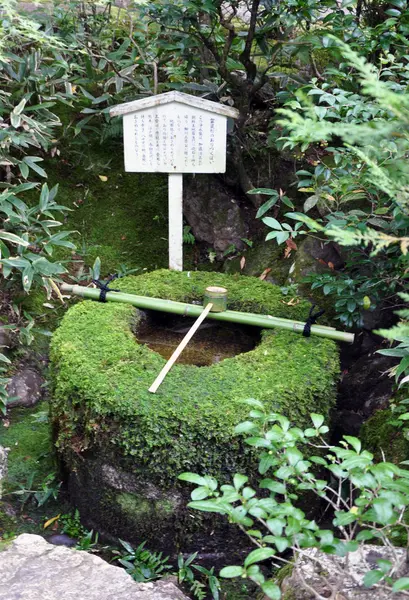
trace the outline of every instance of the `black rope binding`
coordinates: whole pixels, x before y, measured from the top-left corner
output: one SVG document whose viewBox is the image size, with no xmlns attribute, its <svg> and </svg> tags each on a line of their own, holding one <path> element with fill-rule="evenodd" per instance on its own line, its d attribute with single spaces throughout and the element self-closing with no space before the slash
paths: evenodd
<svg viewBox="0 0 409 600">
<path fill-rule="evenodd" d="M 316 305 L 314 303 L 311 307 L 307 321 L 306 321 L 302 335 L 305 337 L 310 337 L 311 333 L 311 326 L 315 324 L 317 321 L 317 319 L 325 313 L 325 310 L 318 311 L 314 315 L 313 311 Z"/>
<path fill-rule="evenodd" d="M 116 274 L 111 276 L 110 276 L 106 282 L 102 282 L 96 279 L 92 279 L 92 281 L 100 290 L 100 295 L 98 301 L 103 303 L 107 302 L 106 297 L 107 292 L 120 292 L 120 290 L 116 289 L 111 289 L 109 288 L 109 284 L 119 276 Z"/>
</svg>

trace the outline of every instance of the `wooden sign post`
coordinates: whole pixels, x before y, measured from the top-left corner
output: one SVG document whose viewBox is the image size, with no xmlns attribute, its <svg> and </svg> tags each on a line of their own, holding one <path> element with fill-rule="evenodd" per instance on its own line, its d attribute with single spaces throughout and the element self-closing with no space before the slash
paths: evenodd
<svg viewBox="0 0 409 600">
<path fill-rule="evenodd" d="M 226 169 L 226 150 L 227 118 L 237 118 L 239 113 L 236 109 L 200 98 L 179 92 L 173 91 L 115 106 L 110 111 L 111 116 L 123 115 L 123 128 L 125 172 L 160 172 L 169 174 L 169 269 L 183 271 L 183 173 L 223 173 Z"/>
</svg>

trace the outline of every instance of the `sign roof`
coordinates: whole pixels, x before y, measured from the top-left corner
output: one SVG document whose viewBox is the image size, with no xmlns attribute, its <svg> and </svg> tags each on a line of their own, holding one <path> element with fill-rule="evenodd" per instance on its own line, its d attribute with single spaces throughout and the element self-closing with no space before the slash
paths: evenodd
<svg viewBox="0 0 409 600">
<path fill-rule="evenodd" d="M 238 118 L 239 112 L 237 109 L 198 97 L 180 92 L 176 91 L 171 91 L 165 93 L 156 95 L 122 104 L 112 107 L 109 112 L 111 116 L 124 115 L 150 108 L 163 105 L 174 102 L 183 104 L 203 110 L 233 118 Z"/>
</svg>

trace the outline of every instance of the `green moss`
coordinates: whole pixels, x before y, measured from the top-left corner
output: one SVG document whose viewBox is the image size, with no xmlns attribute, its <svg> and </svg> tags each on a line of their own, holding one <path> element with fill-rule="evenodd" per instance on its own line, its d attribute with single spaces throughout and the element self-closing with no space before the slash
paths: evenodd
<svg viewBox="0 0 409 600">
<path fill-rule="evenodd" d="M 393 418 L 392 411 L 388 409 L 375 412 L 373 416 L 365 422 L 361 429 L 360 436 L 363 444 L 365 448 L 373 453 L 378 460 L 382 460 L 384 455 L 386 460 L 398 464 L 404 460 L 408 460 L 409 456 L 409 442 L 404 438 L 403 430 L 390 423 Z"/>
<path fill-rule="evenodd" d="M 236 257 L 225 262 L 225 270 L 227 274 L 241 273 L 247 276 L 260 276 L 266 268 L 272 269 L 267 276 L 278 285 L 284 285 L 288 278 L 289 270 L 293 260 L 284 259 L 284 249 L 275 243 L 276 242 L 261 242 L 255 245 L 242 254 L 245 258 L 245 264 L 243 270 L 240 265 L 241 257 Z"/>
<path fill-rule="evenodd" d="M 233 435 L 233 427 L 247 416 L 248 407 L 242 404 L 243 399 L 255 396 L 265 401 L 269 407 L 282 411 L 299 424 L 305 424 L 311 411 L 327 414 L 334 401 L 335 379 L 338 372 L 338 355 L 335 343 L 318 338 L 307 338 L 285 331 L 264 331 L 260 345 L 252 351 L 201 369 L 191 365 L 176 365 L 155 395 L 147 391 L 166 360 L 145 346 L 138 344 L 131 330 L 131 324 L 136 311 L 128 305 L 82 302 L 69 310 L 53 339 L 51 355 L 54 375 L 53 414 L 60 427 L 58 442 L 62 451 L 70 449 L 70 439 L 81 440 L 81 445 L 88 448 L 109 438 L 109 447 L 116 446 L 124 457 L 128 457 L 130 469 L 161 485 L 173 485 L 180 471 L 207 471 L 217 474 L 248 465 L 249 453 Z M 129 292 L 183 301 L 202 300 L 204 287 L 211 283 L 229 288 L 229 307 L 239 310 L 270 313 L 284 317 L 300 318 L 306 314 L 307 305 L 302 302 L 293 308 L 283 304 L 280 289 L 255 279 L 199 272 L 187 273 L 160 271 L 137 277 L 129 277 L 119 282 L 118 287 Z"/>
<path fill-rule="evenodd" d="M 43 403 L 31 409 L 15 409 L 9 414 L 10 426 L 6 428 L 0 424 L 0 445 L 10 448 L 8 456 L 8 476 L 5 487 L 9 490 L 17 489 L 20 484 L 26 484 L 32 473 L 35 472 L 33 486 L 41 482 L 56 469 L 52 440 L 50 424 L 33 420 L 33 416 L 36 412 L 47 410 L 47 404 Z"/>
<path fill-rule="evenodd" d="M 132 515 L 136 517 L 139 515 L 148 514 L 151 510 L 151 504 L 145 499 L 139 499 L 136 495 L 129 493 L 122 493 L 117 496 L 116 500 L 123 511 Z"/>
<path fill-rule="evenodd" d="M 149 514 L 153 517 L 158 518 L 167 516 L 173 514 L 176 505 L 167 499 L 155 500 L 149 500 L 139 497 L 135 494 L 124 492 L 117 495 L 116 500 L 124 513 L 132 517 L 133 519 L 144 518 Z"/>
<path fill-rule="evenodd" d="M 17 519 L 9 514 L 2 502 L 0 502 L 0 550 L 2 550 L 2 539 L 6 540 L 13 536 L 17 528 Z"/>
<path fill-rule="evenodd" d="M 69 156 L 60 161 L 50 160 L 46 165 L 50 185 L 59 184 L 58 203 L 72 209 L 65 220 L 64 227 L 79 232 L 80 238 L 74 235 L 73 240 L 77 245 L 77 249 L 85 258 L 87 264 L 92 265 L 97 255 L 101 258 L 103 274 L 114 272 L 124 263 L 128 268 L 153 269 L 167 266 L 167 175 L 128 173 L 124 172 L 122 143 L 111 139 L 108 146 L 92 146 L 80 156 Z M 70 258 L 65 250 L 57 250 L 55 255 L 61 258 Z M 190 265 L 189 258 L 192 253 L 191 248 L 185 248 L 186 266 Z M 101 181 L 100 176 L 107 177 L 107 181 Z"/>
</svg>

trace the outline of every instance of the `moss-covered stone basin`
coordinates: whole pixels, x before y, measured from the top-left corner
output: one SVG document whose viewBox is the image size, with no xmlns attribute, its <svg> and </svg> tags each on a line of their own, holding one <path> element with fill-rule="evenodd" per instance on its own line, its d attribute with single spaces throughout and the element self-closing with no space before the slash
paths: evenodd
<svg viewBox="0 0 409 600">
<path fill-rule="evenodd" d="M 253 350 L 205 367 L 182 364 L 174 366 L 155 395 L 147 391 L 166 360 L 138 341 L 136 333 L 141 313 L 133 307 L 123 304 L 84 301 L 70 308 L 53 338 L 51 356 L 53 379 L 52 413 L 58 447 L 68 474 L 71 494 L 83 517 L 96 529 L 133 541 L 147 539 L 151 547 L 192 549 L 210 545 L 191 533 L 203 528 L 203 516 L 187 512 L 188 487 L 176 478 L 183 471 L 206 472 L 224 480 L 236 472 L 256 473 L 256 464 L 250 449 L 233 432 L 234 426 L 247 416 L 248 408 L 242 400 L 256 396 L 273 409 L 282 411 L 299 425 L 306 424 L 310 413 L 317 412 L 327 415 L 334 402 L 336 381 L 339 368 L 337 347 L 334 342 L 320 338 L 305 338 L 295 333 L 279 330 L 262 330 L 260 343 Z M 301 320 L 308 315 L 309 305 L 304 300 L 292 306 L 277 287 L 254 278 L 201 272 L 181 273 L 162 270 L 115 282 L 115 287 L 130 293 L 188 302 L 201 301 L 207 285 L 221 285 L 229 290 L 229 309 L 269 314 Z"/>
</svg>

